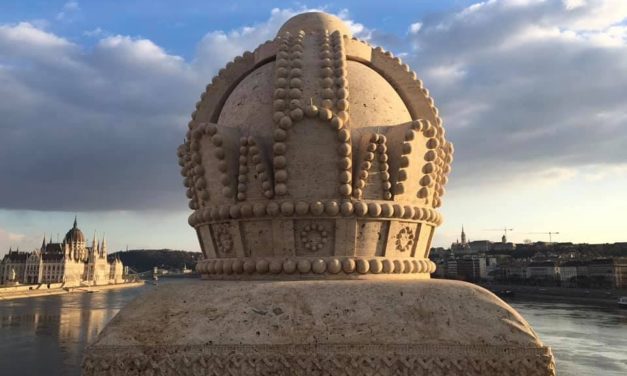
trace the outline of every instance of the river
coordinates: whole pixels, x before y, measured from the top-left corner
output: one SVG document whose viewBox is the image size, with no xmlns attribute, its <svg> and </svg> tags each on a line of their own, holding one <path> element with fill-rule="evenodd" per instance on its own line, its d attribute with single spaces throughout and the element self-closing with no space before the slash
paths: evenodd
<svg viewBox="0 0 627 376">
<path fill-rule="evenodd" d="M 49 376 L 64 375 L 79 375 L 82 352 L 86 345 L 96 337 L 106 324 L 122 307 L 139 294 L 155 287 L 150 284 L 142 287 L 103 291 L 95 293 L 80 293 L 5 301 L 0 301 L 0 375 L 44 375 Z M 627 310 L 572 304 L 514 300 L 509 303 L 520 312 L 532 325 L 544 343 L 552 347 L 557 363 L 558 374 L 584 376 L 627 375 Z"/>
</svg>

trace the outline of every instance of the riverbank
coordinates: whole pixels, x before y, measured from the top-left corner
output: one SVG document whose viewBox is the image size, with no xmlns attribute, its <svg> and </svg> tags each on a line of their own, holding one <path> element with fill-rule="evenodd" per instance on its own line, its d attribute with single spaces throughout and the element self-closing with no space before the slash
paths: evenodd
<svg viewBox="0 0 627 376">
<path fill-rule="evenodd" d="M 36 297 L 58 295 L 74 293 L 91 293 L 108 290 L 134 287 L 138 287 L 144 285 L 144 280 L 139 281 L 107 285 L 93 286 L 59 287 L 51 288 L 44 288 L 13 291 L 1 291 L 4 289 L 0 287 L 0 301 Z"/>
<path fill-rule="evenodd" d="M 483 283 L 479 285 L 493 292 L 506 300 L 517 299 L 524 299 L 550 301 L 558 301 L 562 302 L 616 307 L 618 299 L 622 296 L 627 296 L 627 290 L 623 289 L 590 289 L 578 288 L 556 287 L 535 286 Z M 505 291 L 512 292 L 503 297 Z"/>
</svg>

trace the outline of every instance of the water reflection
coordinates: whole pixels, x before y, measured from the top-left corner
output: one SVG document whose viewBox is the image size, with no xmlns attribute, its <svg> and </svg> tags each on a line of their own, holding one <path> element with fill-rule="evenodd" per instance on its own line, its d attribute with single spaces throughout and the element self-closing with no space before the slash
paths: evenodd
<svg viewBox="0 0 627 376">
<path fill-rule="evenodd" d="M 83 350 L 88 343 L 93 340 L 115 314 L 133 298 L 149 287 L 139 287 L 119 290 L 111 290 L 94 293 L 80 293 L 0 302 L 0 375 L 80 375 L 79 367 Z"/>
<path fill-rule="evenodd" d="M 551 347 L 556 358 L 559 375 L 627 375 L 627 311 L 616 308 L 600 307 L 585 305 L 563 303 L 516 301 L 509 301 L 532 326 L 545 344 Z"/>
</svg>

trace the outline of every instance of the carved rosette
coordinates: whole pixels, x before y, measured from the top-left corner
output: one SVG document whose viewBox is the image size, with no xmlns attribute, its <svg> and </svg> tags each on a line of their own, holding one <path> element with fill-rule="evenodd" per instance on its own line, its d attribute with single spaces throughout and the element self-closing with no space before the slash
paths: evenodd
<svg viewBox="0 0 627 376">
<path fill-rule="evenodd" d="M 190 207 L 189 224 L 196 229 L 205 258 L 197 268 L 205 277 L 218 278 L 234 275 L 257 277 L 265 272 L 278 278 L 293 278 L 292 270 L 307 270 L 299 274 L 331 275 L 340 264 L 336 278 L 352 278 L 355 271 L 368 275 L 380 274 L 386 261 L 408 266 L 398 267 L 417 278 L 425 278 L 434 270 L 427 258 L 435 228 L 443 222 L 438 211 L 452 160 L 453 146 L 445 138 L 441 120 L 432 98 L 408 66 L 389 53 L 350 36 L 345 29 L 335 30 L 316 29 L 296 30 L 291 27 L 282 30 L 276 38 L 237 58 L 220 71 L 202 95 L 192 116 L 185 143 L 179 147 L 178 154 Z M 355 263 L 354 271 L 343 263 Z M 271 104 L 264 103 L 265 98 L 271 98 Z"/>
</svg>

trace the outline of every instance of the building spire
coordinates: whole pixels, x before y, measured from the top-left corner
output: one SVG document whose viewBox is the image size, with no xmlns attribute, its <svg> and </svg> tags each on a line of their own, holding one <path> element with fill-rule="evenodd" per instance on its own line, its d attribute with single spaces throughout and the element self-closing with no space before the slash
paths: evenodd
<svg viewBox="0 0 627 376">
<path fill-rule="evenodd" d="M 464 230 L 464 226 L 462 224 L 461 240 L 461 244 L 466 244 L 467 242 L 466 235 Z"/>
<path fill-rule="evenodd" d="M 101 248 L 101 255 L 102 257 L 106 256 L 107 252 L 107 247 L 106 238 L 103 233 L 103 236 Z"/>
<path fill-rule="evenodd" d="M 97 239 L 96 232 L 94 229 L 94 235 L 92 243 L 92 251 L 95 252 L 98 250 L 98 244 Z"/>
<path fill-rule="evenodd" d="M 44 251 L 46 247 L 46 243 L 45 234 L 44 234 L 41 247 L 41 251 Z"/>
</svg>

